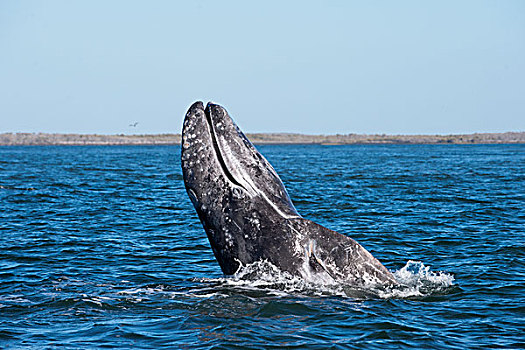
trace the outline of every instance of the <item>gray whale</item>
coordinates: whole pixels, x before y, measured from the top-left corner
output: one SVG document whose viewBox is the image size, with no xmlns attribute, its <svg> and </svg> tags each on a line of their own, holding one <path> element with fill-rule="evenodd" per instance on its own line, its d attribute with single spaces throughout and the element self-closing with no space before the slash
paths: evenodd
<svg viewBox="0 0 525 350">
<path fill-rule="evenodd" d="M 216 104 L 208 103 L 206 109 L 201 101 L 192 104 L 185 117 L 182 135 L 181 162 L 186 190 L 197 212 L 211 245 L 214 254 L 224 274 L 232 275 L 242 266 L 262 261 L 266 261 L 291 274 L 309 280 L 313 277 L 356 286 L 368 284 L 381 285 L 393 285 L 397 283 L 390 271 L 353 239 L 326 228 L 300 216 L 293 204 L 281 180 L 269 162 L 260 154 L 230 117 L 224 108 Z"/>
</svg>

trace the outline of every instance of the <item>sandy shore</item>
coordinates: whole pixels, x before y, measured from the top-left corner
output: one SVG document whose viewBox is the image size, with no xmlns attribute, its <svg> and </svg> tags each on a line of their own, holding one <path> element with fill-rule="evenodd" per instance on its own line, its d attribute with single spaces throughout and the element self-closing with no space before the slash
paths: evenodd
<svg viewBox="0 0 525 350">
<path fill-rule="evenodd" d="M 508 132 L 504 133 L 487 133 L 440 135 L 393 135 L 377 134 L 373 135 L 359 134 L 311 135 L 288 133 L 261 133 L 247 134 L 248 138 L 255 144 L 323 144 L 330 145 L 353 144 L 490 144 L 513 143 L 525 143 L 525 132 Z M 86 134 L 61 134 L 39 133 L 0 133 L 0 145 L 165 145 L 180 144 L 181 140 L 180 134 L 110 135 Z"/>
</svg>

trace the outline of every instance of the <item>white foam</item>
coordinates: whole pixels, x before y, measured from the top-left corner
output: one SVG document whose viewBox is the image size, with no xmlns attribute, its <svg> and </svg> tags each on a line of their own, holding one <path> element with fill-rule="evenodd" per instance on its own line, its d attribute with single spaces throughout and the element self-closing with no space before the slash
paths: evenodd
<svg viewBox="0 0 525 350">
<path fill-rule="evenodd" d="M 450 274 L 442 272 L 433 272 L 421 262 L 415 261 L 408 261 L 404 267 L 393 273 L 400 286 L 384 287 L 378 286 L 375 280 L 373 279 L 361 286 L 355 286 L 338 283 L 331 279 L 323 278 L 326 276 L 312 274 L 306 279 L 282 271 L 274 265 L 266 261 L 261 261 L 241 267 L 234 276 L 219 278 L 205 278 L 198 281 L 208 284 L 212 283 L 215 288 L 238 289 L 246 291 L 258 291 L 277 296 L 334 296 L 347 297 L 355 299 L 382 298 L 402 298 L 417 297 L 438 294 L 453 285 L 454 277 Z M 203 296 L 209 296 L 210 288 L 201 291 Z M 195 290 L 191 294 L 202 294 Z"/>
<path fill-rule="evenodd" d="M 390 289 L 378 292 L 381 298 L 398 298 L 421 297 L 441 293 L 448 288 L 452 286 L 455 279 L 453 275 L 443 272 L 434 272 L 430 270 L 430 266 L 425 266 L 423 262 L 417 261 L 409 260 L 404 267 L 394 272 L 394 276 L 399 283 L 403 285 L 403 286 Z"/>
<path fill-rule="evenodd" d="M 452 285 L 455 278 L 450 274 L 442 272 L 436 272 L 430 271 L 430 266 L 425 266 L 422 262 L 418 261 L 409 260 L 404 267 L 394 273 L 395 278 L 401 283 L 409 285 L 415 285 L 423 283 L 430 283 L 437 286 L 447 287 Z"/>
</svg>

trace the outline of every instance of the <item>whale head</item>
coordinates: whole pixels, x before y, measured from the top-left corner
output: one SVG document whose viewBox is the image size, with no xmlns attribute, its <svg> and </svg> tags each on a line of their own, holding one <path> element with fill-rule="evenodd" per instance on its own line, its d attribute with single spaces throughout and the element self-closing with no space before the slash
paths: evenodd
<svg viewBox="0 0 525 350">
<path fill-rule="evenodd" d="M 188 194 L 195 208 L 207 234 L 213 251 L 224 273 L 233 274 L 241 263 L 254 261 L 261 256 L 260 249 L 265 231 L 271 230 L 283 220 L 300 217 L 295 208 L 281 180 L 269 162 L 260 154 L 237 126 L 224 108 L 216 104 L 208 103 L 206 109 L 200 100 L 190 107 L 185 117 L 182 135 L 181 161 L 185 186 Z"/>
</svg>

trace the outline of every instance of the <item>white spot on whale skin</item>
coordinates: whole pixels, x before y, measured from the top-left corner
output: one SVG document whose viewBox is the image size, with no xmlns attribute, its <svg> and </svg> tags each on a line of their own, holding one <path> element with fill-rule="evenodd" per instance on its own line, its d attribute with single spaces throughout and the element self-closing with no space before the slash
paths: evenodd
<svg viewBox="0 0 525 350">
<path fill-rule="evenodd" d="M 228 230 L 224 230 L 224 234 L 226 243 L 229 247 L 232 247 L 233 245 L 233 238 L 231 234 L 230 234 Z"/>
<path fill-rule="evenodd" d="M 249 218 L 249 222 L 258 230 L 260 230 L 260 222 L 258 218 Z"/>
</svg>

